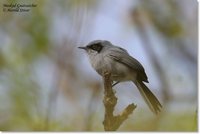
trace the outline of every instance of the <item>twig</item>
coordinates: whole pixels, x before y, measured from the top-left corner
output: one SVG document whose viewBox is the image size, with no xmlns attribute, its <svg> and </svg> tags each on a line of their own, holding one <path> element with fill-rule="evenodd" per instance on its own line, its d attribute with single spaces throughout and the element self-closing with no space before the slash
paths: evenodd
<svg viewBox="0 0 200 134">
<path fill-rule="evenodd" d="M 105 109 L 105 114 L 103 123 L 105 132 L 106 131 L 113 131 L 117 130 L 120 126 L 128 117 L 133 111 L 136 107 L 133 103 L 129 105 L 125 108 L 121 114 L 114 116 L 113 114 L 115 106 L 117 103 L 117 98 L 114 93 L 112 89 L 111 81 L 110 76 L 111 78 L 111 74 L 105 71 L 103 79 L 104 81 L 104 90 L 105 88 L 104 95 L 104 99 L 103 101 Z"/>
</svg>

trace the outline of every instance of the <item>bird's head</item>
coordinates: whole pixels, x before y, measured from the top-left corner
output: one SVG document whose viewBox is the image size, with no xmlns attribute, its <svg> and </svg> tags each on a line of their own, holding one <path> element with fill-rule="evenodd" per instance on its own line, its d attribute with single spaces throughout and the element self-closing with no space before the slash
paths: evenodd
<svg viewBox="0 0 200 134">
<path fill-rule="evenodd" d="M 111 46 L 111 43 L 109 41 L 103 40 L 95 40 L 89 43 L 89 44 L 84 47 L 78 47 L 78 48 L 86 50 L 87 53 L 99 53 L 104 49 L 109 46 Z"/>
</svg>

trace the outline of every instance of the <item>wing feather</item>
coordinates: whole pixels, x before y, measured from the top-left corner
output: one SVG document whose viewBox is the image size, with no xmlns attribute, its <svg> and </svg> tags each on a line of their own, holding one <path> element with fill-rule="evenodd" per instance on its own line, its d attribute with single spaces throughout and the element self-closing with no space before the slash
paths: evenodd
<svg viewBox="0 0 200 134">
<path fill-rule="evenodd" d="M 139 61 L 138 61 L 134 58 L 129 55 L 127 51 L 121 48 L 117 49 L 110 49 L 109 53 L 106 55 L 108 56 L 114 60 L 115 60 L 121 63 L 126 65 L 132 69 L 137 71 L 138 73 L 138 77 L 143 81 L 148 82 L 147 77 L 145 71 L 143 67 L 140 63 Z"/>
</svg>

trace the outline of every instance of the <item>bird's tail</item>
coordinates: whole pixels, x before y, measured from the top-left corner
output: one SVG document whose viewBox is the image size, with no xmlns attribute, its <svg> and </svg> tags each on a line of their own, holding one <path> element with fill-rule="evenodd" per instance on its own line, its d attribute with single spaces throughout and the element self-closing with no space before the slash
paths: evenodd
<svg viewBox="0 0 200 134">
<path fill-rule="evenodd" d="M 139 90 L 141 95 L 142 95 L 145 101 L 148 105 L 152 112 L 156 114 L 159 113 L 162 107 L 162 106 L 159 101 L 155 96 L 145 84 L 141 81 L 138 81 L 134 82 Z"/>
</svg>

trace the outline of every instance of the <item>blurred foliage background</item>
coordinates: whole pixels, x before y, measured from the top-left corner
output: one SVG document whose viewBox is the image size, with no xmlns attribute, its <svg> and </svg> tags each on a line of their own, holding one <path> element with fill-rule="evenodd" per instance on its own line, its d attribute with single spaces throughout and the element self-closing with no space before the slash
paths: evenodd
<svg viewBox="0 0 200 134">
<path fill-rule="evenodd" d="M 128 50 L 130 54 L 139 60 L 143 65 L 149 78 L 149 86 L 162 103 L 163 109 L 159 116 L 153 115 L 136 89 L 134 85 L 128 82 L 122 83 L 118 85 L 114 88 L 119 99 L 115 112 L 118 113 L 130 103 L 134 102 L 138 106 L 133 114 L 124 122 L 118 131 L 197 131 L 197 77 L 198 31 L 197 18 L 198 4 L 196 0 L 105 0 L 59 0 L 55 1 L 39 0 L 12 0 L 12 3 L 29 4 L 35 4 L 38 6 L 32 9 L 28 12 L 4 12 L 0 11 L 0 131 L 103 131 L 102 121 L 104 116 L 102 79 L 91 67 L 84 52 L 77 49 L 78 46 L 83 46 L 92 40 L 99 39 L 107 40 Z M 10 0 L 1 0 L 0 4 L 11 4 Z"/>
</svg>

